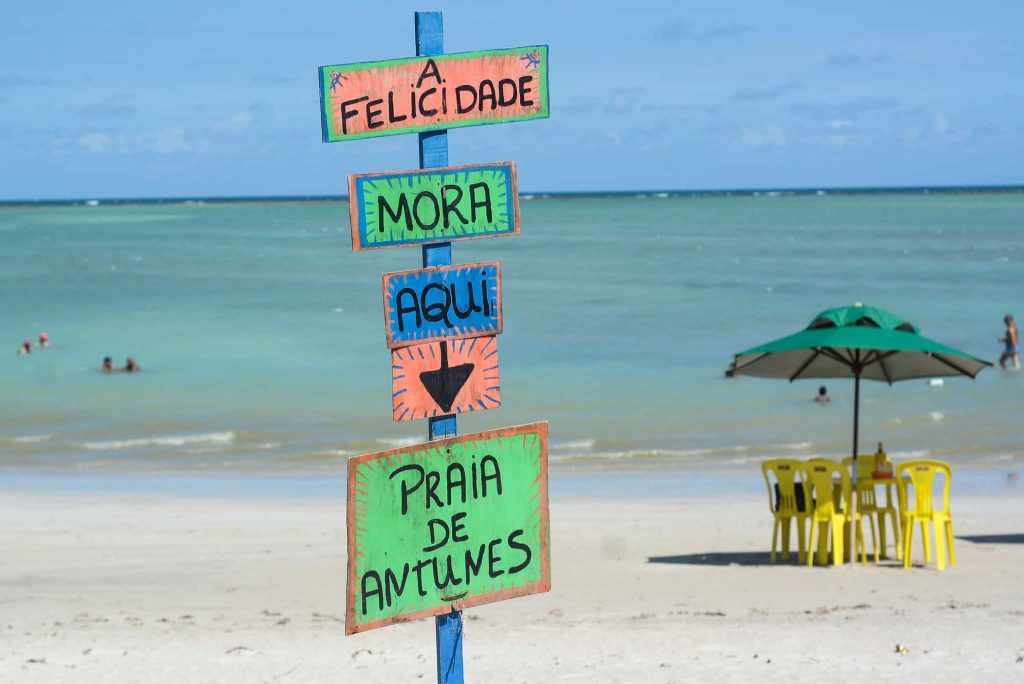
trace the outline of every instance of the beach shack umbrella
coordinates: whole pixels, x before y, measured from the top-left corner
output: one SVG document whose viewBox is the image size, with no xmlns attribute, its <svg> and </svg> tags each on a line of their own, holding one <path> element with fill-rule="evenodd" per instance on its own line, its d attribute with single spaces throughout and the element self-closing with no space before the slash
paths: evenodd
<svg viewBox="0 0 1024 684">
<path fill-rule="evenodd" d="M 891 383 L 902 380 L 948 376 L 965 376 L 973 378 L 990 363 L 922 336 L 917 327 L 887 311 L 859 304 L 831 309 L 819 313 L 804 330 L 736 354 L 732 372 L 737 375 L 794 380 L 808 378 L 850 378 L 854 380 L 853 457 L 852 475 L 854 491 L 856 487 L 858 445 L 860 381 L 864 379 Z"/>
</svg>

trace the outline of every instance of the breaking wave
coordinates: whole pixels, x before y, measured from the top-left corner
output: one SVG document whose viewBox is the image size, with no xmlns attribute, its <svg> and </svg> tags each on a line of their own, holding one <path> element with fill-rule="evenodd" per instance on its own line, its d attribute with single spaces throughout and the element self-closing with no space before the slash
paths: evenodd
<svg viewBox="0 0 1024 684">
<path fill-rule="evenodd" d="M 219 445 L 225 445 L 233 443 L 236 437 L 235 431 L 226 431 L 188 435 L 166 436 L 112 440 L 82 442 L 75 445 L 87 450 L 103 451 L 126 449 L 153 446 Z"/>
</svg>

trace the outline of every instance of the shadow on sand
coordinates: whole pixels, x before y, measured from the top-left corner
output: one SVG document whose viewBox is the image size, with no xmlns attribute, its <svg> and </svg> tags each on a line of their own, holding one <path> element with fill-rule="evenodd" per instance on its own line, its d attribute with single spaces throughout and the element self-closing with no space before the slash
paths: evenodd
<svg viewBox="0 0 1024 684">
<path fill-rule="evenodd" d="M 981 544 L 1024 544 L 1024 533 L 1016 534 L 1001 534 L 985 535 L 955 536 L 955 539 Z"/>
<path fill-rule="evenodd" d="M 648 557 L 648 563 L 655 563 L 712 566 L 728 566 L 732 565 L 747 566 L 759 566 L 772 565 L 769 552 L 712 552 L 682 555 Z M 782 561 L 780 553 L 777 564 L 797 564 L 797 554 L 794 550 L 790 555 L 790 561 Z"/>
</svg>

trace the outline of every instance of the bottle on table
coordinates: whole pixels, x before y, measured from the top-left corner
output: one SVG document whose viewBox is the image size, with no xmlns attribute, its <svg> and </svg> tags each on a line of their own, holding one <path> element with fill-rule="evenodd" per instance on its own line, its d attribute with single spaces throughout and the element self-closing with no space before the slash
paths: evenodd
<svg viewBox="0 0 1024 684">
<path fill-rule="evenodd" d="M 893 474 L 893 464 L 889 459 L 884 449 L 883 443 L 879 442 L 875 457 L 875 470 L 874 477 L 877 479 L 891 478 Z"/>
</svg>

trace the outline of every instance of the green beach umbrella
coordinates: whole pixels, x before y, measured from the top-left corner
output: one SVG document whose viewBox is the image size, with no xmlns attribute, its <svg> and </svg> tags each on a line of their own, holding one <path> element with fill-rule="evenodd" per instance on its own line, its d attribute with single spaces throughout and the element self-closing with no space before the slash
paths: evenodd
<svg viewBox="0 0 1024 684">
<path fill-rule="evenodd" d="M 806 378 L 850 378 L 854 380 L 853 455 L 852 481 L 856 487 L 858 443 L 860 379 L 876 380 L 891 383 L 902 380 L 948 376 L 965 376 L 973 378 L 990 363 L 920 335 L 917 327 L 887 311 L 859 304 L 831 309 L 819 313 L 804 330 L 736 354 L 732 371 L 737 375 L 795 380 Z"/>
</svg>

